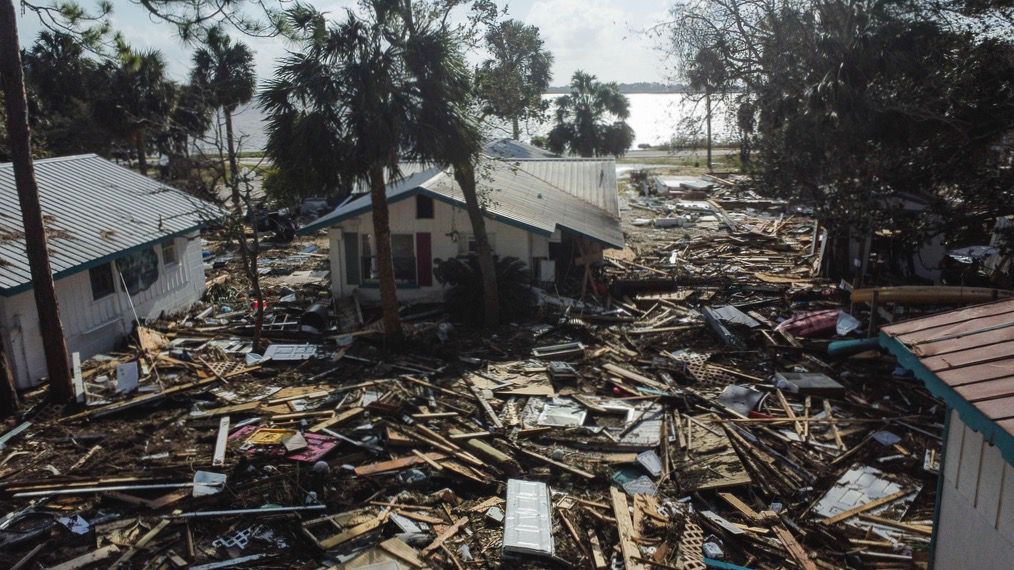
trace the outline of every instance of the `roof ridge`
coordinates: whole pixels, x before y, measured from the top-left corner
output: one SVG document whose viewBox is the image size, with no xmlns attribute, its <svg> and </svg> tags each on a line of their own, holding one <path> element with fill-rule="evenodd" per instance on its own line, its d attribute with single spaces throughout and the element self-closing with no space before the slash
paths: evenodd
<svg viewBox="0 0 1014 570">
<path fill-rule="evenodd" d="M 108 160 L 95 153 L 83 153 L 85 154 L 68 155 L 56 157 L 50 157 L 35 159 L 32 160 L 33 164 L 46 163 L 53 163 L 92 158 L 100 158 L 104 160 Z M 9 167 L 13 165 L 13 162 L 5 162 L 0 163 L 0 167 Z"/>
</svg>

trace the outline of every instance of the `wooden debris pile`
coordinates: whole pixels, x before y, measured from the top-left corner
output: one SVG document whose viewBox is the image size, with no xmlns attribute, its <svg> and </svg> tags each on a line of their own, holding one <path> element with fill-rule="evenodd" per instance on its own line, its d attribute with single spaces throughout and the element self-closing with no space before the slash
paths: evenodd
<svg viewBox="0 0 1014 570">
<path fill-rule="evenodd" d="M 944 411 L 912 378 L 868 344 L 834 361 L 826 355 L 831 341 L 862 342 L 870 313 L 847 304 L 847 295 L 814 277 L 821 250 L 810 219 L 798 214 L 771 215 L 779 204 L 724 192 L 706 199 L 711 222 L 698 215 L 693 227 L 646 228 L 630 224 L 630 248 L 609 257 L 601 276 L 609 285 L 580 302 L 557 294 L 544 308 L 542 321 L 507 326 L 493 334 L 436 325 L 447 320 L 441 309 L 418 309 L 410 343 L 400 352 L 385 352 L 355 302 L 331 302 L 320 269 L 322 251 L 298 249 L 264 264 L 270 311 L 266 347 L 252 347 L 251 312 L 234 272 L 211 278 L 208 302 L 184 318 L 142 329 L 133 349 L 83 364 L 84 402 L 62 410 L 38 404 L 0 433 L 0 566 L 23 568 L 502 568 L 506 567 L 617 568 L 925 568 Z M 119 391 L 118 365 L 135 363 L 133 386 Z"/>
</svg>

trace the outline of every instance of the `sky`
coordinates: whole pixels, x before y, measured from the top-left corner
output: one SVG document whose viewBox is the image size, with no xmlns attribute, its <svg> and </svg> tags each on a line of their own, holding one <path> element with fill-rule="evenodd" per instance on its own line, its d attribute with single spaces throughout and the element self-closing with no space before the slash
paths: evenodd
<svg viewBox="0 0 1014 570">
<path fill-rule="evenodd" d="M 554 55 L 553 86 L 566 84 L 575 70 L 584 70 L 605 81 L 630 82 L 651 81 L 664 82 L 667 74 L 662 56 L 656 48 L 656 40 L 641 32 L 665 18 L 669 0 L 516 0 L 500 4 L 507 7 L 509 16 L 539 27 L 546 46 Z M 175 79 L 185 80 L 190 66 L 191 50 L 180 41 L 171 25 L 154 21 L 146 11 L 129 0 L 113 0 L 112 26 L 123 34 L 128 43 L 138 49 L 158 49 L 165 57 L 170 75 Z M 258 76 L 263 79 L 271 75 L 276 60 L 290 48 L 282 40 L 241 37 L 255 51 Z M 20 39 L 23 46 L 30 46 L 43 26 L 32 12 L 19 16 Z M 311 2 L 319 9 L 337 15 L 343 7 L 353 5 L 355 0 L 327 0 Z M 94 5 L 94 0 L 77 0 L 86 8 Z M 482 54 L 471 54 L 471 59 L 476 62 L 482 59 Z"/>
</svg>

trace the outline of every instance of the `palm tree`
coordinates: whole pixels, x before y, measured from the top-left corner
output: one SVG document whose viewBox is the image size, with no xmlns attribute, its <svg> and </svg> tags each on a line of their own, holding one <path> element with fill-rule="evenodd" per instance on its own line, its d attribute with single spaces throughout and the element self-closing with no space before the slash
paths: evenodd
<svg viewBox="0 0 1014 570">
<path fill-rule="evenodd" d="M 265 148 L 280 169 L 298 169 L 314 163 L 329 162 L 348 178 L 362 182 L 370 189 L 377 270 L 382 304 L 384 335 L 392 343 L 400 340 L 401 328 L 396 291 L 385 180 L 400 176 L 399 164 L 405 141 L 405 128 L 416 102 L 409 96 L 399 45 L 389 41 L 389 13 L 374 6 L 373 18 L 365 19 L 348 10 L 344 21 L 327 25 L 319 13 L 313 23 L 318 32 L 309 35 L 301 49 L 283 58 L 259 99 L 268 117 L 268 142 Z M 301 157 L 286 150 L 291 144 L 306 151 Z"/>
<path fill-rule="evenodd" d="M 693 60 L 687 67 L 686 75 L 693 91 L 703 92 L 706 110 L 705 118 L 706 126 L 707 152 L 707 167 L 709 172 L 713 171 L 712 158 L 712 97 L 718 92 L 724 91 L 728 83 L 728 72 L 720 55 L 716 50 L 708 48 L 701 48 L 695 55 Z"/>
<path fill-rule="evenodd" d="M 172 112 L 177 94 L 176 84 L 166 78 L 166 65 L 162 54 L 155 50 L 138 52 L 122 44 L 117 62 L 108 64 L 109 85 L 96 101 L 95 108 L 96 119 L 115 135 L 131 144 L 135 150 L 140 172 L 147 176 L 147 140 L 152 133 L 164 131 Z"/>
<path fill-rule="evenodd" d="M 499 298 L 496 267 L 477 190 L 476 166 L 481 154 L 482 134 L 472 114 L 475 83 L 456 39 L 442 24 L 442 19 L 432 17 L 427 19 L 416 18 L 406 46 L 408 70 L 414 77 L 420 103 L 418 110 L 409 124 L 416 133 L 412 140 L 425 141 L 425 145 L 416 145 L 412 150 L 412 158 L 452 167 L 455 179 L 462 191 L 476 243 L 478 262 L 483 281 L 484 324 L 491 329 L 499 324 Z"/>
<path fill-rule="evenodd" d="M 230 188 L 239 248 L 246 273 L 251 282 L 257 306 L 253 343 L 256 349 L 260 344 L 264 313 L 263 293 L 260 286 L 256 258 L 256 221 L 254 221 L 254 252 L 247 244 L 243 223 L 244 209 L 239 187 L 240 176 L 232 118 L 237 106 L 250 102 L 256 91 L 256 78 L 253 65 L 253 52 L 243 43 L 235 42 L 218 26 L 208 31 L 204 46 L 194 52 L 191 86 L 203 93 L 209 106 L 221 110 L 226 128 L 225 139 L 228 159 L 227 180 Z M 247 210 L 253 215 L 255 210 L 248 204 Z"/>
<path fill-rule="evenodd" d="M 625 121 L 629 116 L 629 100 L 621 93 L 616 83 L 600 83 L 594 76 L 579 70 L 574 73 L 570 86 L 570 93 L 556 99 L 555 125 L 548 135 L 547 140 L 550 150 L 557 153 L 571 152 L 586 157 L 605 155 L 623 156 L 634 140 L 634 132 Z"/>
<path fill-rule="evenodd" d="M 491 27 L 486 34 L 486 41 L 493 57 L 483 62 L 477 73 L 477 81 L 485 112 L 502 119 L 511 121 L 514 140 L 520 140 L 520 120 L 532 117 L 542 118 L 546 109 L 542 97 L 550 82 L 553 57 L 551 53 L 544 49 L 538 28 L 516 20 L 508 20 Z"/>
</svg>

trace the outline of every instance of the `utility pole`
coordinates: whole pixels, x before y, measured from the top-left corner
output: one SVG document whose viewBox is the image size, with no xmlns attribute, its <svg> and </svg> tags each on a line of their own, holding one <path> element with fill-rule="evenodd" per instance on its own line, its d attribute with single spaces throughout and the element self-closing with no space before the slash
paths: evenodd
<svg viewBox="0 0 1014 570">
<path fill-rule="evenodd" d="M 68 352 L 62 327 L 49 258 L 46 238 L 31 152 L 31 137 L 28 119 L 27 102 L 17 29 L 16 12 L 13 0 L 0 0 L 0 74 L 6 105 L 9 145 L 23 222 L 26 246 L 44 351 L 47 364 L 51 400 L 60 403 L 71 402 L 74 396 Z"/>
</svg>

